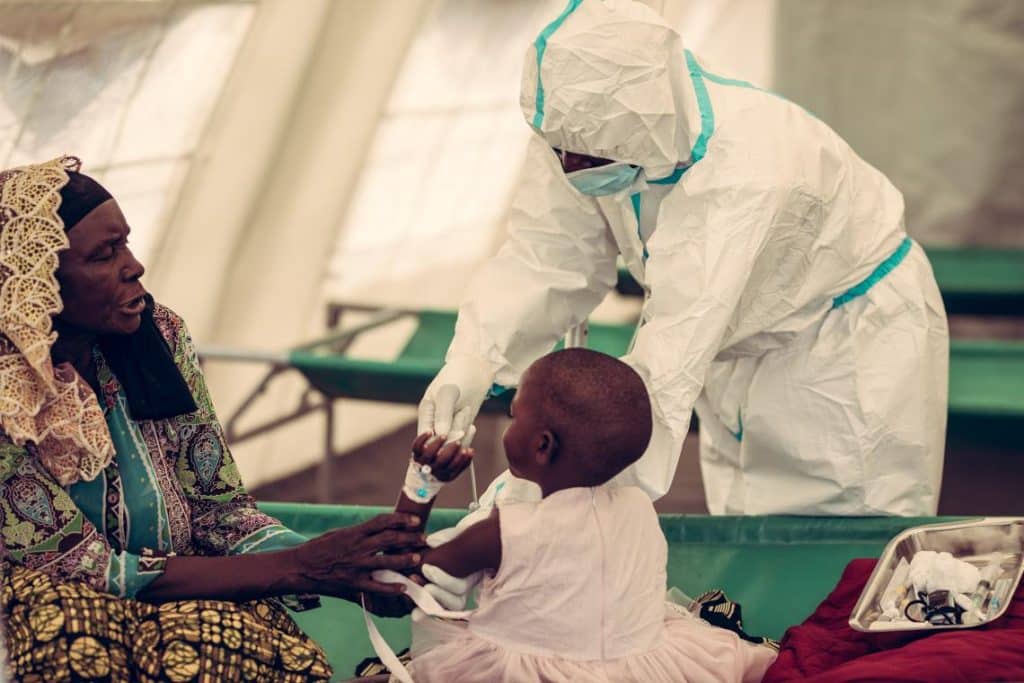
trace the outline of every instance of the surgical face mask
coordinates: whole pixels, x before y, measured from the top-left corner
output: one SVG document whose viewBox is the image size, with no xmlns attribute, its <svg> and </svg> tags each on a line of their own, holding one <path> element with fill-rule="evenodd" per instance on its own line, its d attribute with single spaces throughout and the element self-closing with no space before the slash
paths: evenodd
<svg viewBox="0 0 1024 683">
<path fill-rule="evenodd" d="M 594 168 L 585 169 L 567 174 L 567 179 L 580 193 L 591 196 L 604 196 L 617 193 L 632 186 L 639 174 L 641 168 L 622 162 L 618 162 Z"/>
</svg>

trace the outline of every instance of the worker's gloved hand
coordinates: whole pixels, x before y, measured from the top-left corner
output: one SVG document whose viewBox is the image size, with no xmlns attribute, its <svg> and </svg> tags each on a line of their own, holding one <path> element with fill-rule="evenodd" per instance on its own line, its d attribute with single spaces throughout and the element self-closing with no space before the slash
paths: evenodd
<svg viewBox="0 0 1024 683">
<path fill-rule="evenodd" d="M 542 493 L 540 488 L 535 482 L 515 477 L 507 469 L 494 479 L 480 499 L 480 507 L 466 515 L 455 527 L 445 528 L 427 536 L 427 544 L 431 547 L 437 547 L 446 543 L 457 537 L 461 532 L 490 516 L 500 501 L 504 504 L 510 504 L 541 501 Z M 478 572 L 464 578 L 452 577 L 438 567 L 424 564 L 421 571 L 422 576 L 428 582 L 425 587 L 441 605 L 450 610 L 463 610 L 473 590 L 483 577 L 483 572 Z M 416 609 L 413 613 L 414 624 L 426 617 Z"/>
<path fill-rule="evenodd" d="M 421 569 L 421 574 L 427 582 L 425 589 L 445 608 L 451 610 L 464 610 L 468 601 L 469 595 L 482 578 L 483 571 L 476 572 L 464 578 L 453 577 L 438 567 L 428 564 L 424 564 Z M 438 547 L 458 536 L 465 527 L 452 527 L 435 532 L 427 537 L 427 544 L 431 547 Z"/>
<path fill-rule="evenodd" d="M 422 568 L 421 573 L 428 582 L 424 588 L 444 607 L 450 610 L 465 610 L 470 594 L 482 578 L 483 572 L 476 572 L 464 578 L 452 577 L 443 570 L 433 565 L 425 564 Z"/>
<path fill-rule="evenodd" d="M 482 578 L 484 572 L 477 572 L 465 578 L 453 577 L 438 567 L 425 563 L 420 570 L 422 577 L 428 582 L 423 586 L 441 606 L 449 610 L 458 611 L 464 610 L 473 589 Z M 447 628 L 440 628 L 437 620 L 426 615 L 418 606 L 411 613 L 411 632 L 412 638 L 411 651 L 414 655 L 430 650 L 448 641 L 450 634 Z M 427 537 L 427 543 L 432 547 L 438 547 L 458 536 L 466 527 L 461 525 L 440 530 Z"/>
<path fill-rule="evenodd" d="M 447 437 L 450 433 L 461 432 L 468 436 L 476 416 L 492 385 L 494 372 L 490 365 L 480 358 L 471 356 L 459 356 L 450 359 L 444 366 L 428 387 L 419 405 L 417 434 L 430 432 Z"/>
</svg>

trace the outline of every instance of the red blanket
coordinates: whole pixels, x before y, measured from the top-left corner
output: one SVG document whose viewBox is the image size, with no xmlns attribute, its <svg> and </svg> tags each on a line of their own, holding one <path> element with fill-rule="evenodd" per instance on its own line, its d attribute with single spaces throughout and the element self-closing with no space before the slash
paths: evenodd
<svg viewBox="0 0 1024 683">
<path fill-rule="evenodd" d="M 939 631 L 927 634 L 905 632 L 891 633 L 862 633 L 849 628 L 848 619 L 876 563 L 874 559 L 859 559 L 849 563 L 835 589 L 805 622 L 788 630 L 783 638 L 778 659 L 766 673 L 764 683 L 798 680 L 817 683 L 865 681 L 977 683 L 983 681 L 1024 681 L 1024 583 L 1019 587 L 1007 612 L 992 624 L 972 629 Z"/>
</svg>

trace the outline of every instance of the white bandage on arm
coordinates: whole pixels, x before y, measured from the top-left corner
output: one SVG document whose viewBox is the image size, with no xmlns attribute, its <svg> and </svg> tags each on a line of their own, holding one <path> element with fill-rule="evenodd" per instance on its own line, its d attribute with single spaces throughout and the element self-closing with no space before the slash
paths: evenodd
<svg viewBox="0 0 1024 683">
<path fill-rule="evenodd" d="M 420 465 L 410 458 L 410 461 L 402 491 L 412 501 L 424 504 L 432 501 L 445 484 L 431 474 L 429 466 Z"/>
</svg>

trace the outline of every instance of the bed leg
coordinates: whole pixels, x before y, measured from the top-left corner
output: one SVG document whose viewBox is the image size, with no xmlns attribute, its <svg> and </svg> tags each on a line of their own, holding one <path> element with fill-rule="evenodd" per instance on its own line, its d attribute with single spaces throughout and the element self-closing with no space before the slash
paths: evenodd
<svg viewBox="0 0 1024 683">
<path fill-rule="evenodd" d="M 334 401 L 329 397 L 325 396 L 325 434 L 324 453 L 318 476 L 318 499 L 320 503 L 326 504 L 331 502 L 333 460 L 334 456 L 334 436 L 335 428 Z"/>
</svg>

